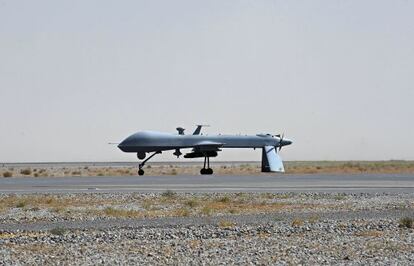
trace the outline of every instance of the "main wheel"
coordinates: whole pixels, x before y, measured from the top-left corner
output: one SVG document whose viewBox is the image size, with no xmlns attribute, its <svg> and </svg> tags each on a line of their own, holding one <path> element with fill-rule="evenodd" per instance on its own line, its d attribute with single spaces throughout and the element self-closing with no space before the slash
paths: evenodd
<svg viewBox="0 0 414 266">
<path fill-rule="evenodd" d="M 206 174 L 210 175 L 213 174 L 213 169 L 209 168 L 207 169 L 206 170 Z"/>
<path fill-rule="evenodd" d="M 138 171 L 138 175 L 140 176 L 144 175 L 145 171 L 144 173 L 144 170 L 140 169 Z"/>
<path fill-rule="evenodd" d="M 200 174 L 203 175 L 207 174 L 206 171 L 208 169 L 203 168 L 200 170 Z"/>
<path fill-rule="evenodd" d="M 138 152 L 137 155 L 138 159 L 142 160 L 145 159 L 146 155 L 146 153 L 144 152 Z"/>
</svg>

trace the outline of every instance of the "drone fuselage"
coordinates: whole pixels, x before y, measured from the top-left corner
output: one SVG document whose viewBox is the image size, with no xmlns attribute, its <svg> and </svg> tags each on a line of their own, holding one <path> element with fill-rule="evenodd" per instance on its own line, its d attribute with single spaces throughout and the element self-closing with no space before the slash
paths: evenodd
<svg viewBox="0 0 414 266">
<path fill-rule="evenodd" d="M 216 157 L 222 148 L 262 148 L 262 172 L 284 172 L 283 164 L 277 152 L 276 147 L 280 150 L 283 146 L 290 145 L 292 141 L 285 139 L 279 135 L 274 136 L 269 134 L 245 135 L 200 135 L 201 125 L 199 125 L 192 135 L 184 135 L 184 128 L 177 128 L 178 134 L 165 133 L 153 131 L 142 131 L 131 135 L 119 144 L 118 148 L 124 152 L 137 153 L 138 159 L 144 160 L 139 166 L 139 174 L 143 176 L 144 172 L 142 169 L 146 162 L 154 156 L 159 153 L 170 150 L 175 150 L 174 155 L 178 157 L 182 154 L 180 149 L 192 149 L 192 151 L 184 155 L 184 158 L 197 158 L 204 157 L 204 168 L 199 172 L 202 174 L 212 174 L 213 170 L 209 166 L 209 157 Z M 146 153 L 153 152 L 153 154 L 146 159 Z"/>
<path fill-rule="evenodd" d="M 267 146 L 279 146 L 280 143 L 283 146 L 291 144 L 291 140 L 284 139 L 281 143 L 281 139 L 268 134 L 248 135 L 181 135 L 166 133 L 151 131 L 142 131 L 131 135 L 117 146 L 124 152 L 149 152 L 173 150 L 178 149 L 193 148 L 197 146 L 212 146 L 216 145 L 221 148 L 261 148 Z"/>
</svg>

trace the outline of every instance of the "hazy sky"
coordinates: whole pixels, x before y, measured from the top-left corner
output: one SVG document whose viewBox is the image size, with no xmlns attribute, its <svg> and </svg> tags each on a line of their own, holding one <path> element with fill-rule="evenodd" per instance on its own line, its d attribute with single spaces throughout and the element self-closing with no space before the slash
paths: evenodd
<svg viewBox="0 0 414 266">
<path fill-rule="evenodd" d="M 0 162 L 49 161 L 109 161 L 136 160 L 135 155 L 123 153 L 106 142 L 120 141 L 131 133 L 146 129 L 174 132 L 177 126 L 183 126 L 190 134 L 198 122 L 212 125 L 205 133 L 284 133 L 295 142 L 282 151 L 282 158 L 290 160 L 349 160 L 414 159 L 414 1 L 344 0 L 281 1 L 265 0 L 232 1 L 228 0 L 206 1 L 112 1 L 0 0 Z M 260 160 L 260 151 L 242 150 L 224 151 L 217 160 Z M 169 151 L 158 159 L 175 160 Z"/>
</svg>

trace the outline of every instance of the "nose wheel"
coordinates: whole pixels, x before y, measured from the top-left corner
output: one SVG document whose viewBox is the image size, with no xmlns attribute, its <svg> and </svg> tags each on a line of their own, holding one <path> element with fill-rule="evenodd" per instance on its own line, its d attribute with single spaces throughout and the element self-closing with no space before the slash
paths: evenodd
<svg viewBox="0 0 414 266">
<path fill-rule="evenodd" d="M 213 174 L 213 169 L 210 168 L 209 157 L 205 157 L 204 162 L 204 167 L 200 170 L 200 174 L 203 175 L 209 175 Z M 206 167 L 207 164 L 207 169 Z"/>
<path fill-rule="evenodd" d="M 151 158 L 157 154 L 161 153 L 161 151 L 157 151 L 155 152 L 149 157 L 141 163 L 139 165 L 138 175 L 141 176 L 145 174 L 143 173 L 145 173 L 143 169 L 142 169 L 147 161 L 151 159 Z"/>
</svg>

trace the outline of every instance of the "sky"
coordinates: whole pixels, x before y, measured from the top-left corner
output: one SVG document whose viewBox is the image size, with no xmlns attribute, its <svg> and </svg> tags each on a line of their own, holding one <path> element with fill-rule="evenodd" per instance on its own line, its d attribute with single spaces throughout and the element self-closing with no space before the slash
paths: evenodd
<svg viewBox="0 0 414 266">
<path fill-rule="evenodd" d="M 207 134 L 230 134 L 283 133 L 295 142 L 282 150 L 281 157 L 288 160 L 414 160 L 414 1 L 354 0 L 339 1 L 217 0 L 205 1 L 189 0 L 161 1 L 49 0 L 0 0 L 0 162 L 135 161 L 137 156 L 122 152 L 107 142 L 120 142 L 129 135 L 140 130 L 154 130 L 175 133 L 176 126 L 183 126 L 190 134 L 199 123 L 212 125 L 203 131 Z M 216 160 L 260 160 L 261 150 L 224 150 Z M 153 160 L 176 160 L 169 151 Z"/>
</svg>

